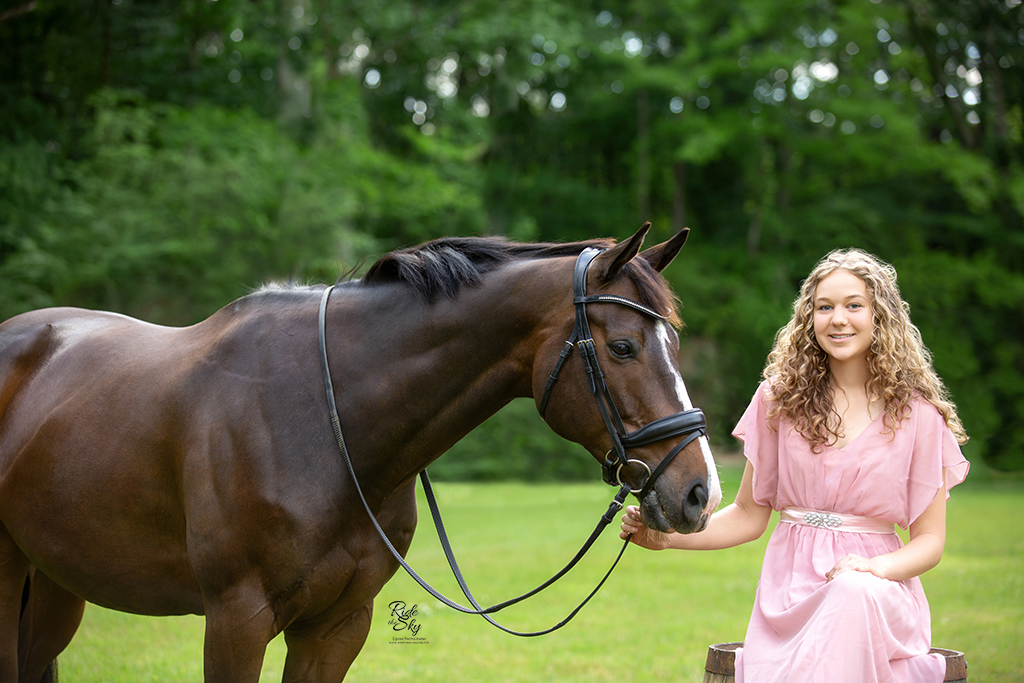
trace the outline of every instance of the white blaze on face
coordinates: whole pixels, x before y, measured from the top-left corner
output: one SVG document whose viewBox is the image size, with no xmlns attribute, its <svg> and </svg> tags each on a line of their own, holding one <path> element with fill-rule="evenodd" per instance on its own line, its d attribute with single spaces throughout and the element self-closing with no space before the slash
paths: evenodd
<svg viewBox="0 0 1024 683">
<path fill-rule="evenodd" d="M 691 410 L 693 406 L 688 394 L 685 384 L 677 366 L 677 360 L 671 352 L 672 345 L 670 327 L 666 321 L 657 321 L 658 342 L 673 377 L 676 393 L 685 410 Z M 700 436 L 698 440 L 704 457 L 708 475 L 709 500 L 708 509 L 711 513 L 717 508 L 722 498 L 719 474 L 706 436 Z"/>
</svg>

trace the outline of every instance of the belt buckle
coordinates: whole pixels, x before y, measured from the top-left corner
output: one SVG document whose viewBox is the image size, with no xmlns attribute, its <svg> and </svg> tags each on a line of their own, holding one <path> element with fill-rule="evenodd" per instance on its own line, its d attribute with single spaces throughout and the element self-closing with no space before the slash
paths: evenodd
<svg viewBox="0 0 1024 683">
<path fill-rule="evenodd" d="M 826 512 L 808 512 L 803 516 L 803 520 L 806 524 L 820 528 L 835 528 L 840 526 L 844 523 L 841 518 Z"/>
</svg>

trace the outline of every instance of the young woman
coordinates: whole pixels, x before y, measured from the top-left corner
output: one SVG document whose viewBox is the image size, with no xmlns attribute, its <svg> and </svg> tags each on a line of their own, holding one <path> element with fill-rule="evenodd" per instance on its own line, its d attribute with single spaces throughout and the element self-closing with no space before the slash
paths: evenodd
<svg viewBox="0 0 1024 683">
<path fill-rule="evenodd" d="M 736 683 L 835 683 L 850 682 L 941 683 L 946 667 L 942 656 L 930 655 L 930 614 L 919 575 L 938 564 L 944 548 L 947 491 L 966 477 L 969 466 L 958 447 L 968 439 L 897 287 L 895 269 L 861 250 L 833 251 L 818 264 L 803 285 L 791 320 L 777 335 L 760 385 L 733 434 L 742 441 L 747 462 L 735 502 L 715 513 L 705 531 L 690 535 L 660 533 L 643 526 L 637 507 L 627 507 L 620 534 L 649 549 L 720 549 L 755 540 L 765 532 L 773 508 L 782 514 L 768 544 L 745 641 L 736 658 Z M 894 523 L 910 530 L 906 545 L 895 533 Z"/>
</svg>

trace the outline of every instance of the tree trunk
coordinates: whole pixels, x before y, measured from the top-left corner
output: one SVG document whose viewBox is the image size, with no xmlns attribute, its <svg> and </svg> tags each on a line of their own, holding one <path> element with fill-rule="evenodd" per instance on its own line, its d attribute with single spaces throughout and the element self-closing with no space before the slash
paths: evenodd
<svg viewBox="0 0 1024 683">
<path fill-rule="evenodd" d="M 282 43 L 279 48 L 278 68 L 277 73 L 278 86 L 281 97 L 279 117 L 283 125 L 294 133 L 301 132 L 305 120 L 312 116 L 312 100 L 311 85 L 308 73 L 310 33 L 310 28 L 304 17 L 310 10 L 310 0 L 282 0 L 280 8 L 280 16 L 282 28 Z"/>
<path fill-rule="evenodd" d="M 637 146 L 638 150 L 637 169 L 637 198 L 640 221 L 650 220 L 650 167 L 651 163 L 650 142 L 650 128 L 648 94 L 646 90 L 640 90 L 637 94 Z"/>
<path fill-rule="evenodd" d="M 686 168 L 685 162 L 681 161 L 677 161 L 673 166 L 674 185 L 672 223 L 673 233 L 679 232 L 682 228 L 686 227 L 687 217 Z"/>
</svg>

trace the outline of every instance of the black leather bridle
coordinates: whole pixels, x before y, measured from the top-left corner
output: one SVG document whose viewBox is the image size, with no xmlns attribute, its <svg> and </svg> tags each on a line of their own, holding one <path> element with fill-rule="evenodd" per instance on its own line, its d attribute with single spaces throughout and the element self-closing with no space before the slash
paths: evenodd
<svg viewBox="0 0 1024 683">
<path fill-rule="evenodd" d="M 642 501 L 659 475 L 685 446 L 706 432 L 705 415 L 698 409 L 686 410 L 654 421 L 632 433 L 626 433 L 599 366 L 585 306 L 592 303 L 619 303 L 659 320 L 667 320 L 648 307 L 626 298 L 612 295 L 586 296 L 586 276 L 590 263 L 602 251 L 588 247 L 578 257 L 574 271 L 574 300 L 576 319 L 573 333 L 548 380 L 540 406 L 542 417 L 559 373 L 575 346 L 579 348 L 592 390 L 613 443 L 603 465 L 605 482 L 619 486 L 619 491 L 582 547 L 564 568 L 538 587 L 513 599 L 485 608 L 480 605 L 470 591 L 455 559 L 426 470 L 419 472 L 440 542 L 457 581 L 473 609 L 460 605 L 439 592 L 415 572 L 390 541 L 378 522 L 362 490 L 344 440 L 328 363 L 326 343 L 326 310 L 332 287 L 327 287 L 321 298 L 318 317 L 318 340 L 328 408 L 334 434 L 346 468 L 372 524 L 390 553 L 416 582 L 439 601 L 462 613 L 479 615 L 496 627 L 513 635 L 530 637 L 550 633 L 566 625 L 598 592 L 617 565 L 629 543 L 628 537 L 613 563 L 599 583 L 570 614 L 551 628 L 532 632 L 518 632 L 498 624 L 490 615 L 540 593 L 567 573 L 579 562 L 622 507 L 627 494 L 634 493 Z M 627 459 L 625 448 L 647 445 L 678 436 L 685 437 L 653 471 L 643 461 Z M 633 463 L 640 463 L 649 473 L 641 490 L 621 481 L 621 469 Z"/>
<path fill-rule="evenodd" d="M 631 485 L 631 492 L 642 502 L 657 479 L 680 452 L 695 439 L 707 435 L 705 416 L 699 408 L 692 408 L 655 420 L 633 432 L 627 433 L 601 370 L 587 315 L 587 304 L 610 303 L 627 306 L 656 320 L 667 321 L 666 317 L 640 303 L 627 298 L 614 295 L 586 295 L 587 273 L 592 262 L 603 250 L 589 247 L 577 257 L 573 278 L 575 321 L 573 332 L 547 381 L 539 407 L 539 413 L 543 417 L 562 368 L 575 347 L 578 351 L 588 377 L 591 392 L 594 396 L 612 443 L 602 465 L 604 481 L 610 485 L 621 487 L 627 485 L 622 480 L 622 469 L 635 464 L 644 468 L 647 473 L 644 483 L 637 487 Z M 684 437 L 653 471 L 642 461 L 627 458 L 626 449 L 644 446 L 679 436 Z"/>
</svg>

